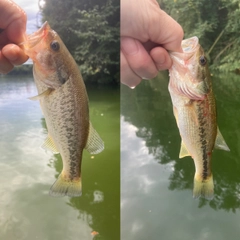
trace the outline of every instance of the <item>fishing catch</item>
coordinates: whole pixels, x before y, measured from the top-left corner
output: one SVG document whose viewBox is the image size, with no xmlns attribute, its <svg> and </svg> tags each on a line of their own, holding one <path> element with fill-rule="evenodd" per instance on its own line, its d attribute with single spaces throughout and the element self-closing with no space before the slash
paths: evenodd
<svg viewBox="0 0 240 240">
<path fill-rule="evenodd" d="M 75 61 L 56 32 L 52 30 L 46 21 L 41 28 L 34 33 L 27 36 L 26 41 L 22 44 L 25 52 L 33 61 L 33 73 L 38 92 L 38 96 L 29 98 L 33 100 L 39 100 L 42 111 L 46 121 L 48 132 L 48 136 L 42 148 L 53 150 L 54 153 L 60 153 L 63 161 L 63 168 L 61 173 L 56 181 L 50 189 L 50 195 L 55 196 L 79 196 L 82 194 L 81 171 L 81 165 L 83 149 L 87 150 L 92 154 L 100 153 L 104 148 L 103 142 L 89 121 L 88 97 L 82 77 L 78 67 Z"/>
<path fill-rule="evenodd" d="M 207 199 L 212 199 L 214 194 L 214 189 L 213 178 L 211 170 L 211 160 L 213 147 L 227 151 L 230 151 L 221 134 L 218 128 L 217 123 L 215 99 L 213 93 L 209 70 L 208 69 L 206 57 L 197 37 L 193 37 L 182 41 L 182 45 L 183 53 L 175 52 L 171 52 L 170 54 L 173 64 L 170 70 L 170 79 L 168 88 L 171 96 L 173 106 L 173 110 L 182 140 L 179 158 L 190 156 L 193 158 L 195 166 L 193 197 L 197 198 L 201 196 Z"/>
</svg>

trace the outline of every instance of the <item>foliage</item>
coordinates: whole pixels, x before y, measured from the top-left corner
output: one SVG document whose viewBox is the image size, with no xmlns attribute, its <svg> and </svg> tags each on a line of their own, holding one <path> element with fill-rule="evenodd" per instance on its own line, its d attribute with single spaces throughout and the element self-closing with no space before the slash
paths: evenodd
<svg viewBox="0 0 240 240">
<path fill-rule="evenodd" d="M 120 50 L 119 37 L 120 20 L 119 7 L 119 0 L 88 0 L 71 0 L 67 1 L 63 0 L 46 0 L 44 7 L 42 9 L 43 21 L 48 21 L 50 25 L 60 36 L 80 67 L 82 73 L 85 80 L 86 81 L 105 83 L 119 82 L 119 54 Z"/>
<path fill-rule="evenodd" d="M 227 72 L 230 71 L 235 71 L 240 69 L 240 59 L 237 54 L 240 50 L 240 37 L 239 33 L 240 29 L 240 2 L 237 0 L 211 0 L 213 1 L 205 0 L 159 0 L 160 6 L 164 10 L 180 23 L 185 33 L 185 38 L 196 36 L 200 39 L 200 42 L 204 49 L 210 59 L 211 68 Z"/>
<path fill-rule="evenodd" d="M 33 65 L 31 64 L 22 64 L 24 65 L 16 66 L 14 67 L 12 71 L 7 74 L 10 75 L 14 75 L 12 76 L 18 75 L 16 76 L 25 75 L 32 75 L 32 69 Z"/>
</svg>

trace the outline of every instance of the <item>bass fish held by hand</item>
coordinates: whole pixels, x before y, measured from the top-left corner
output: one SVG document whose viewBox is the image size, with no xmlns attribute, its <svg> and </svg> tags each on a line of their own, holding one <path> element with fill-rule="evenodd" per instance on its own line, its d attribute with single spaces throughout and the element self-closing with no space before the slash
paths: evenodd
<svg viewBox="0 0 240 240">
<path fill-rule="evenodd" d="M 173 105 L 173 110 L 182 140 L 180 153 L 179 157 L 191 156 L 193 158 L 195 165 L 195 171 L 193 195 L 194 198 L 201 196 L 208 199 L 213 199 L 214 191 L 213 179 L 211 169 L 211 163 L 212 151 L 214 147 L 223 150 L 230 151 L 223 138 L 217 126 L 215 98 L 213 93 L 211 81 L 206 58 L 203 50 L 200 45 L 197 37 L 193 37 L 182 41 L 182 45 L 183 53 L 174 52 L 170 53 L 173 63 L 170 72 L 169 90 Z"/>
<path fill-rule="evenodd" d="M 60 175 L 49 191 L 51 196 L 79 196 L 82 194 L 81 173 L 81 165 L 83 148 L 87 150 L 92 154 L 100 153 L 104 148 L 103 142 L 89 121 L 88 97 L 85 86 L 77 65 L 73 58 L 56 32 L 52 30 L 46 21 L 43 26 L 36 32 L 27 36 L 26 41 L 22 44 L 25 52 L 33 61 L 33 72 L 34 78 L 38 91 L 38 96 L 32 98 L 32 100 L 39 100 L 46 121 L 48 132 L 48 137 L 42 147 L 50 149 L 55 153 L 60 153 L 63 161 L 63 169 Z"/>
</svg>

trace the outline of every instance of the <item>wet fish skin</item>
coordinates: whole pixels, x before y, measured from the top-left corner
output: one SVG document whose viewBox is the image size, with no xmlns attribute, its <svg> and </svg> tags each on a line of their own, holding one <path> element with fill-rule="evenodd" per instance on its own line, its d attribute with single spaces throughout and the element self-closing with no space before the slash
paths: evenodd
<svg viewBox="0 0 240 240">
<path fill-rule="evenodd" d="M 59 177 L 50 189 L 50 195 L 55 196 L 79 196 L 82 194 L 81 173 L 81 165 L 83 149 L 87 149 L 90 153 L 95 154 L 101 152 L 104 148 L 104 143 L 92 126 L 89 120 L 88 97 L 84 83 L 78 67 L 71 55 L 56 32 L 51 29 L 48 23 L 45 23 L 40 30 L 28 36 L 23 45 L 26 53 L 32 59 L 34 64 L 33 71 L 34 78 L 38 91 L 38 96 L 33 97 L 34 100 L 39 100 L 46 121 L 48 132 L 48 137 L 43 146 L 44 148 L 49 149 L 56 153 L 59 152 L 61 155 L 63 163 L 63 170 Z"/>
<path fill-rule="evenodd" d="M 174 113 L 182 140 L 181 148 L 179 157 L 191 156 L 193 158 L 195 166 L 195 171 L 193 197 L 197 198 L 201 196 L 207 199 L 212 199 L 214 194 L 213 178 L 211 168 L 211 162 L 212 152 L 214 147 L 229 151 L 229 149 L 224 140 L 217 126 L 216 105 L 212 87 L 210 75 L 203 49 L 199 44 L 197 38 L 193 37 L 182 41 L 183 53 L 171 53 L 170 55 L 173 61 L 173 65 L 170 71 L 169 91 L 172 99 Z"/>
</svg>

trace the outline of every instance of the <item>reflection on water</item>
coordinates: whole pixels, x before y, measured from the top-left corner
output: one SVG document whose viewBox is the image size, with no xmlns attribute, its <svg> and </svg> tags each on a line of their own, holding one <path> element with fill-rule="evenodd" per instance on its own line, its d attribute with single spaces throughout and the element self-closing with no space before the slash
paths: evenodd
<svg viewBox="0 0 240 240">
<path fill-rule="evenodd" d="M 119 205 L 119 131 L 119 91 L 115 89 L 89 89 L 90 107 L 90 113 L 93 124 L 105 142 L 106 148 L 104 152 L 94 156 L 84 152 L 83 161 L 83 196 L 76 198 L 53 198 L 48 195 L 49 189 L 58 176 L 62 169 L 62 161 L 59 154 L 54 155 L 50 152 L 46 152 L 40 147 L 47 135 L 46 126 L 38 102 L 26 99 L 37 94 L 35 86 L 32 78 L 17 79 L 6 77 L 0 77 L 0 84 L 0 183 L 0 239 L 6 240 L 59 239 L 73 240 L 78 239 L 91 240 L 102 239 L 106 240 L 119 239 L 120 226 Z M 92 230 L 100 233 L 95 237 L 91 235 Z"/>
<path fill-rule="evenodd" d="M 215 195 L 212 201 L 200 199 L 195 200 L 191 197 L 195 170 L 193 160 L 189 157 L 178 159 L 180 147 L 180 137 L 172 111 L 172 105 L 167 88 L 168 76 L 164 74 L 157 79 L 143 82 L 133 90 L 123 86 L 121 90 L 121 112 L 122 116 L 121 127 L 121 149 L 122 175 L 121 192 L 122 216 L 121 221 L 122 235 L 124 240 L 145 239 L 160 239 L 182 239 L 227 239 L 226 233 L 231 232 L 231 239 L 238 239 L 239 229 L 235 223 L 230 226 L 225 226 L 224 222 L 228 220 L 240 222 L 240 217 L 237 213 L 240 205 L 240 153 L 239 149 L 240 133 L 239 125 L 240 113 L 239 107 L 240 77 L 233 74 L 226 77 L 220 75 L 213 76 L 213 86 L 217 101 L 218 113 L 218 125 L 232 152 L 226 152 L 219 150 L 214 150 L 212 163 L 215 187 Z M 216 231 L 217 225 L 224 226 Z M 174 232 L 170 229 L 174 227 Z"/>
</svg>

